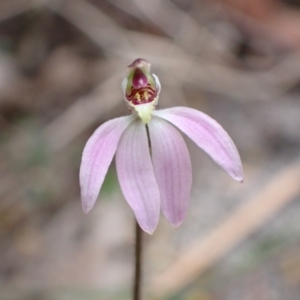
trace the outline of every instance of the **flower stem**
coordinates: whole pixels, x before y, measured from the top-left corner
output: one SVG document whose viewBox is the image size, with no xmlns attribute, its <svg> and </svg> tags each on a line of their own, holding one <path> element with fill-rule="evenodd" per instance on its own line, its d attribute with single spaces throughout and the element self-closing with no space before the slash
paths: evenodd
<svg viewBox="0 0 300 300">
<path fill-rule="evenodd" d="M 138 223 L 136 221 L 135 223 L 135 270 L 134 279 L 133 296 L 133 300 L 141 300 L 141 277 L 142 253 L 142 249 L 143 251 L 142 244 L 142 231 Z"/>
<path fill-rule="evenodd" d="M 143 247 L 142 242 L 143 232 L 136 220 L 135 223 L 135 270 L 134 277 L 133 296 L 133 300 L 141 300 L 141 292 L 142 272 L 142 257 Z M 146 124 L 146 129 L 147 135 L 150 154 L 151 154 L 151 143 L 148 126 Z"/>
</svg>

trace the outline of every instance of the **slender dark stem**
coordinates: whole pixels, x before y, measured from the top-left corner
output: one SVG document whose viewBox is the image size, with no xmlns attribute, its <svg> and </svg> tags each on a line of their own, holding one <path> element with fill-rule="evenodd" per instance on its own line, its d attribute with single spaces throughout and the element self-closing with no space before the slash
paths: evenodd
<svg viewBox="0 0 300 300">
<path fill-rule="evenodd" d="M 134 279 L 133 296 L 133 300 L 141 300 L 141 279 L 142 255 L 142 231 L 138 223 L 136 221 L 135 224 L 135 235 L 136 233 L 135 242 L 135 270 Z"/>
<path fill-rule="evenodd" d="M 135 222 L 135 272 L 134 277 L 133 296 L 133 300 L 141 300 L 141 294 L 142 274 L 142 262 L 143 242 L 143 232 L 136 220 Z M 150 154 L 151 156 L 151 144 L 148 126 L 146 124 L 146 129 Z"/>
</svg>

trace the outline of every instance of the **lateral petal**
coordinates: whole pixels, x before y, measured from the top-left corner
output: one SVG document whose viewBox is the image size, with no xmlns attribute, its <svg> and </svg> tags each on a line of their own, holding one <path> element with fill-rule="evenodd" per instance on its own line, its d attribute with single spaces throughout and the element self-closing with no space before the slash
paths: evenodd
<svg viewBox="0 0 300 300">
<path fill-rule="evenodd" d="M 126 116 L 111 120 L 101 125 L 93 134 L 89 139 L 83 151 L 80 169 L 80 178 L 81 196 L 82 206 L 85 213 L 88 213 L 95 203 L 107 172 L 117 148 L 118 143 L 123 133 L 130 123 L 134 120 L 133 116 Z"/>
<path fill-rule="evenodd" d="M 153 117 L 152 121 L 148 124 L 150 135 L 152 156 L 153 166 L 155 175 L 159 188 L 161 200 L 162 211 L 168 220 L 174 227 L 178 227 L 183 221 L 186 215 L 189 201 L 192 181 L 192 174 L 190 156 L 184 140 L 181 135 L 174 126 L 161 118 Z"/>
<path fill-rule="evenodd" d="M 132 209 L 141 228 L 147 233 L 152 234 L 156 227 L 159 219 L 160 205 L 160 198 L 159 191 L 155 177 L 150 156 L 146 127 L 140 120 L 135 120 L 124 133 L 119 143 L 116 155 L 116 164 L 119 181 L 122 191 L 126 200 Z"/>
<path fill-rule="evenodd" d="M 176 126 L 198 145 L 201 148 L 219 165 L 230 175 L 235 179 L 239 181 L 243 181 L 243 169 L 239 154 L 232 140 L 224 129 L 214 119 L 203 113 L 194 109 L 183 107 L 173 107 L 175 108 L 166 109 L 153 112 L 153 115 L 163 118 Z"/>
</svg>

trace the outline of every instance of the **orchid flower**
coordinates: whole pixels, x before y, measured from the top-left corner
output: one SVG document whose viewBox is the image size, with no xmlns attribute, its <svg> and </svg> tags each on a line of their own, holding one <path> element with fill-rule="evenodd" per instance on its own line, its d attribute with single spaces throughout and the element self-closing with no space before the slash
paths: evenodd
<svg viewBox="0 0 300 300">
<path fill-rule="evenodd" d="M 243 181 L 243 171 L 241 161 L 237 150 L 232 140 L 223 128 L 214 120 L 207 115 L 194 109 L 185 107 L 178 107 L 156 110 L 158 100 L 161 87 L 158 77 L 150 72 L 150 63 L 143 59 L 136 59 L 128 68 L 128 76 L 121 82 L 125 101 L 132 115 L 116 118 L 108 121 L 101 125 L 88 140 L 83 152 L 80 173 L 81 196 L 83 209 L 86 214 L 94 206 L 109 167 L 115 154 L 117 174 L 121 189 L 126 200 L 135 214 L 136 219 L 142 229 L 149 234 L 153 233 L 158 223 L 161 208 L 165 216 L 172 226 L 177 227 L 182 223 L 187 213 L 192 181 L 192 174 L 190 156 L 185 142 L 178 129 L 191 139 L 195 144 L 201 148 L 220 166 L 231 176 L 238 181 Z"/>
</svg>

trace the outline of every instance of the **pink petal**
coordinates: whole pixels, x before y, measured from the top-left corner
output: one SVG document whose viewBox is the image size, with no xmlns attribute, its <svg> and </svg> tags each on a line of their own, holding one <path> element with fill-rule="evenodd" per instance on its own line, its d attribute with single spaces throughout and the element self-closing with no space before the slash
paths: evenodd
<svg viewBox="0 0 300 300">
<path fill-rule="evenodd" d="M 122 134 L 128 126 L 134 119 L 131 115 L 130 116 L 122 117 L 111 120 L 101 125 L 89 139 L 84 149 L 80 169 L 80 181 L 82 205 L 84 212 L 87 213 L 94 205 L 97 199 L 100 190 L 107 172 L 117 148 L 118 143 Z"/>
<path fill-rule="evenodd" d="M 121 188 L 125 198 L 132 209 L 141 228 L 147 233 L 152 234 L 156 227 L 159 219 L 160 205 L 160 201 L 159 190 L 156 181 L 150 156 L 146 127 L 140 120 L 135 120 L 124 133 L 119 143 L 116 155 L 116 162 L 117 172 Z"/>
<path fill-rule="evenodd" d="M 148 125 L 149 129 L 151 142 L 152 158 L 155 176 L 159 187 L 162 209 L 167 219 L 174 227 L 178 227 L 183 221 L 186 215 L 189 201 L 192 181 L 192 175 L 190 157 L 185 143 L 180 133 L 168 122 L 160 118 L 154 117 Z"/>
<path fill-rule="evenodd" d="M 176 126 L 197 144 L 201 148 L 218 164 L 230 175 L 235 179 L 239 181 L 243 181 L 243 170 L 239 154 L 233 142 L 225 130 L 214 120 L 207 115 L 194 109 L 183 107 L 176 107 L 168 109 L 153 112 L 153 114 L 170 122 Z"/>
</svg>

